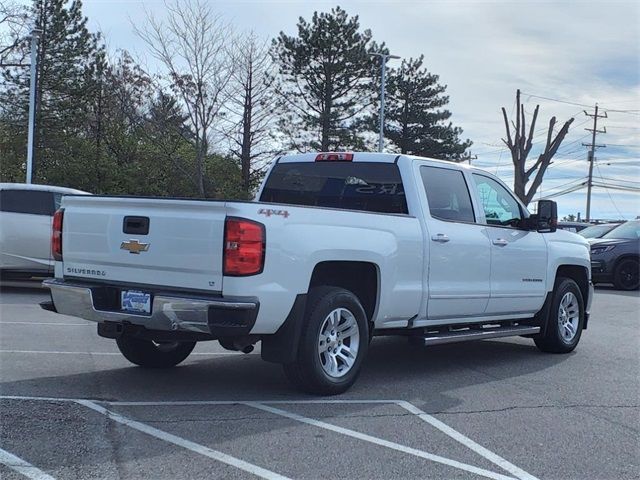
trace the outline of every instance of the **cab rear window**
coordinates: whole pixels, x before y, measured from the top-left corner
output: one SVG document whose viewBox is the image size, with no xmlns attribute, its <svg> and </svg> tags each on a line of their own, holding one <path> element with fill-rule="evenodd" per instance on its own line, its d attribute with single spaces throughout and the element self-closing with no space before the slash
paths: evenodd
<svg viewBox="0 0 640 480">
<path fill-rule="evenodd" d="M 38 215 L 45 215 L 52 216 L 55 211 L 54 193 L 46 191 L 21 189 L 19 190 L 0 190 L 0 211 L 6 212 L 19 213 Z"/>
<path fill-rule="evenodd" d="M 260 202 L 276 203 L 358 210 L 381 213 L 408 214 L 407 204 L 399 170 L 396 164 L 390 163 L 364 162 L 298 162 L 277 164 L 271 171 L 260 198 Z"/>
</svg>

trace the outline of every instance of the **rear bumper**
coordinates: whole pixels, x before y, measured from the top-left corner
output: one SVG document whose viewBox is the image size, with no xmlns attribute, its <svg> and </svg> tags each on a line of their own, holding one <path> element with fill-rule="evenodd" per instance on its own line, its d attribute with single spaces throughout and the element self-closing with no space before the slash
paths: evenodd
<svg viewBox="0 0 640 480">
<path fill-rule="evenodd" d="M 245 335 L 249 334 L 255 323 L 259 308 L 259 301 L 253 297 L 231 298 L 187 293 L 155 292 L 151 288 L 152 302 L 150 314 L 138 314 L 121 311 L 119 303 L 120 291 L 128 286 L 74 282 L 57 279 L 45 280 L 42 284 L 50 289 L 54 309 L 57 313 L 74 316 L 101 323 L 132 325 L 155 331 L 190 333 L 208 335 L 215 338 Z M 51 305 L 42 307 L 52 311 Z M 137 286 L 130 289 L 141 289 Z"/>
</svg>

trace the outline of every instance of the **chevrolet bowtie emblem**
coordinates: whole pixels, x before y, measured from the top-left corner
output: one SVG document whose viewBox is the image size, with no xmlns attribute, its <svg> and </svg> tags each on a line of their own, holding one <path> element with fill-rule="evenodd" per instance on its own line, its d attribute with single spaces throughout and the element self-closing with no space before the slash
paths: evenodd
<svg viewBox="0 0 640 480">
<path fill-rule="evenodd" d="M 140 252 L 144 252 L 148 251 L 150 244 L 148 243 L 141 243 L 137 240 L 133 240 L 125 241 L 121 243 L 120 249 L 126 250 L 133 254 L 139 254 Z"/>
</svg>

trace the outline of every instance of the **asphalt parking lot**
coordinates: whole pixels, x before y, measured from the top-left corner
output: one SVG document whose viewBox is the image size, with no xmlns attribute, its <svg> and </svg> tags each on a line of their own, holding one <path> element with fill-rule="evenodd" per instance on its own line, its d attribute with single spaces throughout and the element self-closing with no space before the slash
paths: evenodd
<svg viewBox="0 0 640 480">
<path fill-rule="evenodd" d="M 640 479 L 640 295 L 597 288 L 590 325 L 576 351 L 568 355 L 541 354 L 529 339 L 519 338 L 418 348 L 399 338 L 374 339 L 363 373 L 353 389 L 338 398 L 320 399 L 300 394 L 290 387 L 279 366 L 263 362 L 257 354 L 247 355 L 224 351 L 215 343 L 200 343 L 191 357 L 178 368 L 155 372 L 134 367 L 121 357 L 112 341 L 97 337 L 93 323 L 40 310 L 36 303 L 48 297 L 45 291 L 6 288 L 1 291 L 0 320 L 0 478 L 74 479 L 307 478 L 533 479 Z"/>
</svg>

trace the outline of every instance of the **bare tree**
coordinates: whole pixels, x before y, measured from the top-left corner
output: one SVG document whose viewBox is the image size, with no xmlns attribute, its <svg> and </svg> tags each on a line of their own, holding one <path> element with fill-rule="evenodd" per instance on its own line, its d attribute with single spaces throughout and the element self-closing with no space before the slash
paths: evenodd
<svg viewBox="0 0 640 480">
<path fill-rule="evenodd" d="M 230 124 L 225 133 L 230 140 L 232 153 L 241 163 L 243 191 L 248 195 L 256 182 L 264 171 L 264 160 L 274 155 L 277 151 L 272 133 L 272 127 L 275 119 L 274 108 L 275 97 L 273 88 L 274 72 L 273 62 L 269 53 L 269 45 L 252 32 L 243 38 L 237 37 L 233 49 L 233 61 L 235 68 L 232 77 L 233 91 L 229 98 L 227 106 Z"/>
<path fill-rule="evenodd" d="M 174 93 L 180 100 L 187 113 L 189 125 L 194 135 L 196 157 L 195 180 L 200 195 L 205 196 L 204 177 L 204 161 L 209 149 L 212 128 L 223 108 L 229 82 L 233 72 L 233 65 L 229 52 L 230 28 L 219 15 L 213 13 L 210 7 L 198 0 L 190 1 L 175 0 L 175 3 L 166 5 L 168 13 L 165 21 L 160 21 L 149 12 L 147 14 L 147 24 L 141 27 L 134 26 L 135 32 L 148 46 L 152 55 L 161 62 L 165 70 L 165 77 Z"/>
<path fill-rule="evenodd" d="M 14 57 L 20 46 L 26 41 L 28 32 L 28 15 L 25 7 L 16 3 L 5 0 L 0 0 L 0 67 L 17 67 L 26 66 L 22 57 L 18 58 Z M 26 50 L 22 49 L 24 54 Z"/>
<path fill-rule="evenodd" d="M 530 203 L 543 180 L 544 175 L 553 158 L 565 137 L 574 118 L 567 120 L 557 134 L 553 136 L 556 120 L 555 116 L 550 119 L 544 149 L 535 162 L 527 168 L 527 158 L 532 148 L 536 122 L 539 110 L 539 104 L 535 108 L 529 129 L 527 134 L 526 122 L 524 108 L 520 101 L 520 90 L 517 90 L 516 99 L 516 121 L 510 123 L 514 130 L 512 135 L 506 110 L 503 106 L 502 110 L 507 139 L 502 139 L 510 150 L 514 167 L 514 192 L 526 205 Z M 535 172 L 534 178 L 530 188 L 526 190 L 527 183 Z"/>
</svg>

